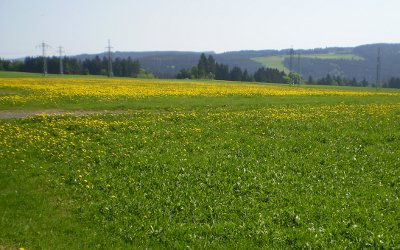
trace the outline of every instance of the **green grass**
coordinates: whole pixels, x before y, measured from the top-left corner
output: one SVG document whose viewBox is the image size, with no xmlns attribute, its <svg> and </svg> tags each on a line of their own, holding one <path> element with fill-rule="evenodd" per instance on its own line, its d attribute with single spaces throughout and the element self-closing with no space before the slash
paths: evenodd
<svg viewBox="0 0 400 250">
<path fill-rule="evenodd" d="M 21 119 L 0 120 L 0 248 L 53 249 L 154 249 L 165 248 L 224 249 L 359 248 L 391 249 L 399 247 L 400 189 L 400 122 L 400 102 L 398 97 L 378 96 L 333 96 L 265 97 L 259 96 L 179 97 L 155 97 L 138 100 L 120 98 L 108 103 L 99 103 L 92 99 L 82 99 L 73 105 L 63 101 L 54 106 L 48 104 L 37 104 L 36 108 L 94 109 L 98 108 L 133 109 L 128 114 L 73 116 L 38 116 Z"/>
<path fill-rule="evenodd" d="M 364 60 L 364 58 L 356 55 L 354 54 L 342 54 L 328 53 L 326 54 L 318 54 L 302 55 L 302 58 L 320 59 L 327 60 L 353 60 L 360 61 Z"/>
<path fill-rule="evenodd" d="M 285 67 L 283 63 L 285 58 L 289 58 L 288 54 L 283 56 L 276 56 L 262 57 L 252 58 L 252 60 L 261 63 L 263 66 L 271 68 L 275 68 L 282 71 L 289 72 L 289 69 Z M 353 54 L 344 54 L 328 53 L 326 54 L 317 54 L 301 55 L 301 58 L 319 59 L 324 60 L 356 60 L 358 61 L 363 60 L 365 59 L 361 57 Z"/>
<path fill-rule="evenodd" d="M 262 57 L 252 58 L 252 60 L 253 60 L 260 63 L 264 66 L 270 68 L 275 68 L 281 71 L 283 71 L 287 73 L 289 72 L 289 69 L 286 68 L 283 63 L 285 57 L 283 56 L 272 56 L 268 57 Z"/>
<path fill-rule="evenodd" d="M 301 104 L 310 103 L 334 103 L 338 102 L 355 103 L 361 103 L 390 102 L 397 100 L 397 96 L 383 98 L 379 96 L 347 96 L 339 97 L 317 96 L 291 96 L 287 97 L 277 96 L 260 97 L 234 96 L 209 97 L 199 96 L 190 97 L 186 96 L 154 96 L 142 98 L 138 98 L 125 96 L 117 96 L 109 99 L 93 96 L 73 96 L 66 95 L 53 98 L 43 99 L 39 100 L 30 98 L 23 102 L 19 102 L 5 101 L 0 103 L 0 110 L 30 111 L 63 110 L 68 111 L 83 110 L 167 110 L 177 108 L 193 109 L 205 106 L 215 107 L 219 107 L 228 105 L 235 108 L 244 106 L 248 108 L 257 108 L 272 104 L 288 104 L 297 103 Z M 358 87 L 338 86 L 302 85 L 294 87 L 282 84 L 260 83 L 251 83 L 255 85 L 277 87 L 291 89 L 327 89 L 351 91 L 357 91 L 390 92 L 399 93 L 398 89 L 378 89 L 370 87 L 362 88 Z M 0 86 L 0 97 L 17 95 L 23 97 L 32 96 L 43 96 L 42 92 L 15 87 L 5 86 Z M 22 79 L 25 74 L 31 78 L 41 78 L 42 74 L 37 74 L 14 72 L 0 72 L 0 76 L 13 75 Z M 199 82 L 203 83 L 233 86 L 243 85 L 243 82 L 211 81 L 197 80 Z M 105 79 L 101 76 L 79 76 L 78 79 Z M 141 79 L 145 83 L 151 83 L 155 80 L 149 79 Z M 183 83 L 188 82 L 185 80 L 172 80 L 178 82 Z M 112 78 L 111 81 L 114 79 L 123 80 L 132 78 Z M 169 80 L 157 79 L 156 81 L 171 81 Z M 73 75 L 68 77 L 75 80 Z M 192 83 L 197 81 L 190 80 Z"/>
<path fill-rule="evenodd" d="M 159 110 L 166 111 L 177 108 L 188 109 L 196 109 L 206 107 L 218 108 L 228 106 L 234 108 L 261 108 L 269 105 L 308 104 L 314 104 L 323 103 L 332 104 L 340 102 L 347 103 L 361 103 L 365 104 L 372 103 L 391 103 L 397 101 L 398 96 L 395 96 L 383 98 L 378 96 L 363 96 L 355 97 L 351 96 L 337 97 L 315 96 L 310 96 L 306 98 L 303 96 L 293 96 L 287 97 L 277 96 L 259 97 L 237 96 L 206 97 L 198 96 L 194 97 L 180 96 L 148 97 L 139 99 L 122 96 L 114 98 L 109 101 L 104 101 L 104 98 L 92 97 L 87 97 L 71 98 L 67 96 L 59 99 L 39 102 L 31 101 L 10 106 L 0 105 L 0 110 L 29 111 L 33 111 L 46 112 L 46 110 L 60 110 L 69 111 L 90 110 L 94 111 L 109 110 L 114 110 L 118 111 L 123 110 Z M 10 94 L 13 93 L 24 94 L 19 90 L 6 90 L 5 92 Z M 398 90 L 386 90 L 384 91 L 398 93 Z M 314 86 L 305 86 L 302 88 L 314 88 Z M 0 88 L 0 97 L 2 91 Z M 339 87 L 337 89 L 344 89 Z"/>
</svg>

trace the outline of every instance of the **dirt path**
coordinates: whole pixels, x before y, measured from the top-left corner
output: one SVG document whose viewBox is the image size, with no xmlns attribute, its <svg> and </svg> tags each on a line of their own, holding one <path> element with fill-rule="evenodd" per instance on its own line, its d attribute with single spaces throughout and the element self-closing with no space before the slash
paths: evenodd
<svg viewBox="0 0 400 250">
<path fill-rule="evenodd" d="M 51 109 L 47 110 L 0 110 L 0 119 L 5 119 L 22 118 L 35 116 L 41 114 L 45 114 L 50 116 L 67 114 L 69 115 L 80 116 L 94 114 L 119 114 L 130 113 L 133 111 L 125 110 L 71 110 L 64 110 L 54 109 Z"/>
</svg>

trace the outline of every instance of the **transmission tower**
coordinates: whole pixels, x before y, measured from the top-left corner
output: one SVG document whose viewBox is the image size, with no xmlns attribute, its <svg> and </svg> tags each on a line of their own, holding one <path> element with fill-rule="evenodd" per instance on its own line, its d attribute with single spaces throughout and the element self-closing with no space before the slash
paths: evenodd
<svg viewBox="0 0 400 250">
<path fill-rule="evenodd" d="M 301 56 L 300 51 L 297 55 L 297 64 L 298 74 L 301 75 Z"/>
<path fill-rule="evenodd" d="M 293 61 L 294 51 L 292 47 L 289 52 L 290 59 L 289 64 L 289 69 L 290 73 L 292 72 L 293 68 Z"/>
<path fill-rule="evenodd" d="M 47 65 L 46 50 L 50 48 L 50 45 L 47 44 L 43 41 L 40 45 L 36 46 L 39 47 L 41 49 L 42 49 L 43 65 L 43 73 L 45 77 L 47 74 Z"/>
<path fill-rule="evenodd" d="M 60 46 L 58 47 L 59 51 L 59 62 L 60 70 L 60 74 L 63 75 L 63 64 L 62 53 L 64 52 L 63 47 Z"/>
<path fill-rule="evenodd" d="M 376 83 L 377 87 L 380 86 L 381 70 L 381 50 L 379 46 L 378 49 L 377 61 L 376 76 Z"/>
<path fill-rule="evenodd" d="M 108 46 L 106 47 L 108 50 L 108 77 L 112 77 L 113 75 L 112 68 L 112 64 L 111 49 L 114 47 L 111 47 L 110 40 L 108 40 Z"/>
</svg>

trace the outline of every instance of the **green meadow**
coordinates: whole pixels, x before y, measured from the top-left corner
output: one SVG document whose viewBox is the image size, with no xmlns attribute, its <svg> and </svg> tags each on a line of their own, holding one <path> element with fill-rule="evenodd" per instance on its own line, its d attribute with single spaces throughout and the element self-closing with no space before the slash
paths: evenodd
<svg viewBox="0 0 400 250">
<path fill-rule="evenodd" d="M 400 247 L 400 91 L 390 90 L 336 87 L 320 87 L 329 94 L 308 95 L 307 91 L 313 91 L 320 86 L 282 87 L 283 91 L 297 89 L 305 94 L 269 95 L 255 95 L 235 94 L 212 96 L 183 95 L 138 97 L 118 96 L 110 99 L 80 96 L 68 97 L 51 94 L 48 101 L 30 101 L 28 106 L 23 100 L 35 91 L 22 87 L 5 87 L 8 78 L 2 75 L 0 91 L 0 112 L 17 112 L 32 111 L 38 114 L 20 118 L 0 118 L 0 249 L 155 249 L 281 249 L 302 248 L 361 249 L 365 248 L 396 249 Z M 249 88 L 247 84 L 211 81 L 210 85 Z M 21 104 L 2 101 L 5 96 L 19 96 Z M 277 84 L 259 84 L 259 88 L 279 88 Z M 53 115 L 45 114 L 54 108 L 60 112 Z M 83 113 L 88 110 L 101 112 L 95 114 Z M 185 81 L 175 81 L 180 87 Z M 142 85 L 152 83 L 143 79 Z M 346 95 L 334 94 L 349 91 Z"/>
<path fill-rule="evenodd" d="M 289 57 L 288 55 L 284 55 L 282 56 L 278 56 L 260 57 L 252 58 L 252 60 L 261 63 L 264 67 L 275 68 L 281 71 L 288 73 L 289 69 L 284 66 L 284 60 Z M 361 57 L 353 54 L 341 54 L 331 53 L 328 53 L 324 54 L 307 54 L 301 55 L 301 58 L 317 59 L 326 60 L 356 60 L 358 61 L 363 60 L 365 59 Z M 293 59 L 297 60 L 297 55 L 295 55 Z"/>
</svg>

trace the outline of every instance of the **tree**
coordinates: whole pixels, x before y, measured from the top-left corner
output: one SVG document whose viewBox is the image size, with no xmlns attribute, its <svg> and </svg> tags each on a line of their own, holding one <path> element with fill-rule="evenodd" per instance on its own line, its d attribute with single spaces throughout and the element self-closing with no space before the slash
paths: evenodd
<svg viewBox="0 0 400 250">
<path fill-rule="evenodd" d="M 242 81 L 250 82 L 251 81 L 251 77 L 249 75 L 247 70 L 244 70 L 242 77 Z"/>
<path fill-rule="evenodd" d="M 354 76 L 351 82 L 350 81 L 351 86 L 357 86 L 357 81 L 355 77 Z"/>
<path fill-rule="evenodd" d="M 361 83 L 363 87 L 364 87 L 368 86 L 368 82 L 364 77 Z"/>
<path fill-rule="evenodd" d="M 92 69 L 92 74 L 96 75 L 100 75 L 101 74 L 102 64 L 101 60 L 99 56 L 96 56 L 93 61 L 92 64 L 93 64 Z"/>
<path fill-rule="evenodd" d="M 78 60 L 74 58 L 64 58 L 65 67 L 64 69 L 64 73 L 67 74 L 80 74 L 81 72 L 80 66 Z"/>
<path fill-rule="evenodd" d="M 209 76 L 210 74 L 211 72 L 215 77 L 216 71 L 216 62 L 212 55 L 209 55 L 207 59 L 207 63 L 206 72 Z"/>
<path fill-rule="evenodd" d="M 311 75 L 310 75 L 308 79 L 307 84 L 314 84 L 314 81 Z"/>
<path fill-rule="evenodd" d="M 392 77 L 389 81 L 387 85 L 390 88 L 400 88 L 400 78 L 396 78 Z"/>
<path fill-rule="evenodd" d="M 238 67 L 235 66 L 231 71 L 230 74 L 230 80 L 235 81 L 241 81 L 242 79 L 242 70 Z"/>
<path fill-rule="evenodd" d="M 92 59 L 86 59 L 82 61 L 75 58 L 63 57 L 64 69 L 64 74 L 81 74 L 104 75 L 108 68 L 108 60 L 104 56 L 102 60 L 99 56 L 96 56 Z M 11 71 L 11 70 L 18 71 L 37 73 L 43 72 L 43 57 L 27 57 L 22 61 L 5 61 L 0 59 L 0 64 L 4 70 Z M 126 59 L 116 58 L 113 62 L 116 76 L 131 77 L 137 77 L 141 72 L 140 62 L 129 57 Z M 47 65 L 48 73 L 57 74 L 59 73 L 59 58 L 54 56 L 47 58 Z M 151 74 L 145 73 L 146 77 L 153 77 Z"/>
<path fill-rule="evenodd" d="M 326 80 L 326 84 L 328 85 L 332 85 L 332 81 L 333 83 L 332 78 L 329 73 L 328 75 L 327 73 Z"/>
<path fill-rule="evenodd" d="M 141 66 L 138 60 L 132 60 L 131 57 L 128 57 L 127 63 L 128 61 L 129 69 L 128 76 L 133 77 L 138 77 L 138 76 L 141 72 Z M 147 72 L 146 74 L 148 74 Z M 154 79 L 154 76 L 153 77 Z"/>
<path fill-rule="evenodd" d="M 228 65 L 220 64 L 216 63 L 216 68 L 215 79 L 220 80 L 229 80 L 229 67 Z"/>
<path fill-rule="evenodd" d="M 198 67 L 194 66 L 193 66 L 191 70 L 191 77 L 189 78 L 195 79 L 199 78 L 199 76 Z"/>
<path fill-rule="evenodd" d="M 184 69 L 180 70 L 176 77 L 178 79 L 190 79 L 191 77 L 191 71 L 187 69 Z"/>
<path fill-rule="evenodd" d="M 289 78 L 290 84 L 300 84 L 302 82 L 302 78 L 301 77 L 298 73 L 290 72 L 288 76 Z"/>
<path fill-rule="evenodd" d="M 201 54 L 197 67 L 198 69 L 198 78 L 205 78 L 208 72 L 207 73 L 208 67 L 208 62 L 206 57 L 204 53 Z"/>
<path fill-rule="evenodd" d="M 288 80 L 286 79 L 287 77 L 285 73 L 276 69 L 266 68 L 262 67 L 264 68 L 260 68 L 255 72 L 254 76 L 254 80 L 257 82 L 262 82 L 281 83 L 287 83 Z"/>
</svg>

